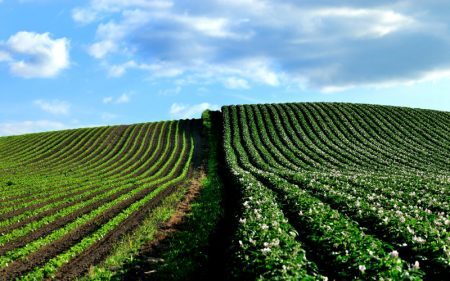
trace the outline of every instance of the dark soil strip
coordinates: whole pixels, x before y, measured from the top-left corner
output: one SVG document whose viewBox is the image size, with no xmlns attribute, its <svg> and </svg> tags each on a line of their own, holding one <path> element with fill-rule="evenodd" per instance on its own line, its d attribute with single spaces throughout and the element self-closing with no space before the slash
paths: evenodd
<svg viewBox="0 0 450 281">
<path fill-rule="evenodd" d="M 126 151 L 125 155 L 122 155 L 124 156 L 118 158 L 113 164 L 109 166 L 109 170 L 115 169 L 118 167 L 123 167 L 123 164 L 127 162 L 129 159 L 134 157 L 134 159 L 140 159 L 142 154 L 137 157 L 135 157 L 135 155 L 138 150 L 142 145 L 143 143 L 146 147 L 151 135 L 150 133 L 148 137 L 147 135 L 149 131 L 153 129 L 151 128 L 147 128 L 151 125 L 146 125 L 148 126 L 143 126 L 132 139 L 125 148 L 124 151 Z M 133 149 L 133 144 L 138 136 L 140 137 L 136 140 L 136 144 Z"/>
<path fill-rule="evenodd" d="M 1 215 L 0 216 L 0 220 L 4 220 L 20 214 L 27 211 L 39 208 L 48 204 L 50 204 L 58 201 L 62 198 L 71 197 L 78 195 L 84 192 L 86 192 L 86 190 L 82 191 L 78 191 L 73 193 L 65 194 L 60 197 L 44 202 L 34 205 L 25 207 L 25 208 L 20 209 L 12 211 L 12 212 Z M 120 130 L 120 134 L 124 132 L 122 131 L 127 127 L 125 126 L 120 126 L 116 128 Z M 22 202 L 24 203 L 29 202 L 36 199 L 37 198 L 31 198 L 26 201 Z M 114 167 L 110 166 L 112 167 L 108 167 L 107 171 L 113 170 L 111 169 Z M 116 135 L 119 133 L 115 133 L 114 135 Z M 110 142 L 108 139 L 106 142 Z M 110 135 L 113 135 L 111 132 Z M 1 229 L 0 232 L 2 232 Z"/>
<path fill-rule="evenodd" d="M 118 139 L 122 140 L 122 142 L 128 138 L 130 136 L 126 135 L 128 136 L 119 137 L 124 133 L 127 126 L 118 126 L 112 131 L 111 131 L 105 141 L 102 142 L 103 146 L 104 146 L 108 143 L 113 143 Z M 40 196 L 32 197 L 25 201 L 23 202 L 29 202 L 41 197 L 44 197 L 45 195 L 44 196 Z M 17 198 L 17 199 L 31 196 L 28 194 L 18 197 Z M 104 149 L 104 150 L 103 154 L 107 153 L 109 149 Z M 71 195 L 64 195 L 64 197 L 73 196 Z M 108 160 L 106 159 L 102 159 L 102 161 Z M 40 207 L 36 207 L 34 208 L 38 208 Z M 118 144 L 121 145 L 123 144 Z"/>
<path fill-rule="evenodd" d="M 58 169 L 60 174 L 68 174 L 72 173 L 74 168 L 73 166 L 75 161 L 81 157 L 79 156 L 89 156 L 85 152 L 91 153 L 94 147 L 90 146 L 86 143 L 90 143 L 89 140 L 81 145 L 77 145 L 76 150 L 72 149 L 63 153 L 63 154 L 58 156 L 58 158 L 53 159 L 51 163 L 45 166 L 44 172 L 53 170 Z M 121 125 L 121 126 L 114 127 L 114 130 L 110 132 L 102 143 L 103 146 L 110 144 L 111 147 L 106 147 L 102 150 L 106 153 L 112 149 L 122 145 L 127 139 L 131 137 L 131 133 L 134 127 L 130 126 Z M 67 154 L 67 160 L 69 163 L 65 166 L 64 158 Z M 89 139 L 96 139 L 95 136 L 90 136 Z M 100 158 L 103 162 L 108 159 L 102 159 Z"/>
<path fill-rule="evenodd" d="M 113 136 L 114 138 L 104 143 L 104 144 L 108 145 L 104 148 L 101 154 L 96 154 L 99 156 L 95 159 L 98 159 L 97 162 L 91 163 L 91 165 L 96 163 L 99 161 L 104 162 L 108 161 L 113 157 L 118 154 L 126 143 L 126 142 L 129 138 L 134 136 L 135 133 L 136 135 L 137 130 L 132 131 L 134 130 L 131 129 L 127 131 L 126 129 L 120 133 Z M 109 154 L 110 150 L 114 149 L 113 153 Z M 94 170 L 96 171 L 95 165 L 93 169 Z M 123 152 L 127 152 L 125 148 Z M 93 174 L 91 173 L 87 172 L 89 173 L 87 174 Z M 108 144 L 109 144 L 111 145 L 109 147 Z M 108 156 L 108 158 L 104 157 Z"/>
<path fill-rule="evenodd" d="M 228 173 L 225 160 L 225 152 L 223 148 L 223 116 L 221 112 L 211 112 L 212 125 L 212 133 L 218 137 L 218 145 L 217 149 L 218 153 L 218 175 L 223 185 L 222 192 L 222 199 L 223 217 L 221 217 L 217 226 L 210 238 L 209 247 L 208 251 L 210 256 L 209 263 L 206 269 L 206 278 L 203 280 L 229 280 L 231 277 L 231 248 L 233 235 L 236 231 L 238 224 L 237 218 L 238 216 L 240 193 L 231 181 L 232 178 Z"/>
<path fill-rule="evenodd" d="M 112 278 L 116 280 L 164 280 L 168 281 L 179 280 L 224 280 L 228 278 L 227 267 L 232 234 L 235 229 L 232 223 L 235 217 L 230 202 L 239 202 L 231 197 L 239 194 L 230 190 L 224 194 L 224 189 L 217 190 L 217 185 L 213 188 L 209 186 L 199 194 L 199 187 L 193 182 L 185 199 L 180 205 L 173 217 L 165 224 L 155 238 L 143 247 L 138 255 L 134 260 L 125 266 L 125 273 L 119 273 Z M 222 120 L 220 112 L 210 112 L 213 125 L 211 133 L 219 139 L 211 139 L 204 135 L 203 138 L 212 141 L 208 149 L 217 149 L 218 157 L 216 170 L 220 173 L 224 172 L 223 152 L 220 146 L 221 142 Z M 215 217 L 208 217 L 203 214 L 208 211 L 208 206 L 216 204 L 209 200 L 218 200 L 224 213 Z M 206 152 L 206 143 L 201 160 L 204 165 L 205 155 L 210 155 L 211 151 Z M 191 209 L 191 204 L 194 199 L 202 206 Z M 218 199 L 211 195 L 212 191 L 221 193 Z M 211 219 L 208 225 L 204 224 L 204 219 Z M 187 220 L 185 216 L 187 212 L 191 213 Z M 216 143 L 217 147 L 211 148 L 212 143 Z M 215 173 L 213 169 L 207 172 Z M 173 253 L 165 255 L 168 251 Z M 225 178 L 224 174 L 219 176 Z"/>
<path fill-rule="evenodd" d="M 88 191 L 89 190 L 81 190 L 76 192 L 62 195 L 62 196 L 54 198 L 50 200 L 46 201 L 33 205 L 32 205 L 22 208 L 3 214 L 0 215 L 0 220 L 6 220 L 23 213 L 28 211 L 37 209 L 47 205 L 50 204 L 63 200 L 63 199 L 76 196 Z M 66 203 L 55 208 L 60 210 L 60 206 L 70 206 L 69 204 L 73 205 L 74 204 L 83 200 L 83 199 L 75 201 Z M 0 229 L 0 233 L 5 232 L 1 227 Z M 27 220 L 28 220 L 33 217 L 28 217 Z M 47 210 L 46 213 L 48 212 Z"/>
<path fill-rule="evenodd" d="M 4 200 L 8 200 L 10 202 L 13 200 L 23 199 L 24 198 L 28 198 L 20 203 L 25 203 L 30 202 L 39 198 L 45 197 L 47 195 L 40 195 L 41 193 L 40 194 L 39 192 L 39 196 L 35 196 L 31 195 L 28 193 L 24 194 L 11 197 Z M 123 131 L 124 128 L 126 128 L 126 126 L 118 126 L 118 127 L 114 129 L 114 131 L 109 135 L 113 135 L 113 133 L 115 130 L 119 130 Z M 73 153 L 69 159 L 73 158 L 74 155 L 75 157 L 75 153 Z M 49 190 L 54 190 L 52 189 L 46 189 Z M 39 207 L 34 207 L 37 208 Z M 34 159 L 33 161 L 35 161 Z"/>
<path fill-rule="evenodd" d="M 153 161 L 157 161 L 159 157 L 159 155 L 153 155 L 152 159 L 145 165 L 137 168 L 133 171 L 129 171 L 122 173 L 122 176 L 131 174 L 132 172 L 135 177 L 139 177 L 150 169 L 152 169 L 154 165 Z M 160 147 L 159 151 L 163 151 L 164 149 L 164 144 L 167 140 L 167 135 L 168 137 L 170 127 L 167 127 L 163 129 L 163 134 L 161 139 L 161 143 L 162 147 Z M 175 137 L 176 127 L 169 124 L 169 126 L 172 126 L 172 130 L 171 135 L 172 133 Z M 153 170 L 158 170 L 164 163 L 164 161 L 160 161 L 160 165 Z M 154 146 L 156 148 L 158 139 L 156 137 Z M 140 156 L 141 157 L 145 157 L 144 152 L 143 150 Z"/>
<path fill-rule="evenodd" d="M 12 263 L 6 268 L 0 271 L 0 278 L 5 278 L 0 280 L 11 280 L 19 276 L 37 266 L 45 264 L 50 258 L 59 254 L 82 240 L 86 236 L 94 232 L 100 227 L 118 214 L 124 209 L 128 207 L 133 203 L 143 198 L 157 187 L 143 190 L 131 198 L 125 200 L 112 207 L 109 211 L 98 216 L 94 219 L 69 233 L 62 238 L 42 248 L 28 256 L 27 259 L 17 260 Z M 173 166 L 169 165 L 163 174 L 167 174 Z M 181 151 L 182 141 L 183 139 L 179 138 L 179 148 Z M 183 165 L 180 165 L 175 173 L 179 173 Z M 173 141 L 170 146 L 173 147 Z M 166 182 L 172 179 L 172 178 L 166 180 Z M 160 183 L 160 185 L 165 183 Z M 36 236 L 33 240 L 37 238 Z"/>
<path fill-rule="evenodd" d="M 108 149 L 101 149 L 104 148 L 109 144 L 113 144 L 118 142 L 124 133 L 128 126 L 123 125 L 119 126 L 118 126 L 108 133 L 104 140 L 96 143 L 95 145 L 91 145 L 88 150 L 87 153 L 84 153 L 85 156 L 81 159 L 80 163 L 85 163 L 90 160 L 94 157 L 98 155 L 99 153 L 92 154 L 96 150 L 94 149 L 101 148 L 97 151 L 108 151 Z M 74 153 L 71 158 L 73 158 L 77 161 L 80 157 L 75 158 L 75 157 L 80 155 L 80 153 Z M 128 136 L 124 136 L 125 140 Z"/>
<path fill-rule="evenodd" d="M 117 158 L 120 159 L 124 156 L 129 153 L 128 147 L 132 144 L 131 140 L 125 148 L 125 146 L 130 138 L 133 139 L 137 137 L 139 133 L 143 129 L 141 125 L 137 125 L 135 129 L 126 130 L 128 126 L 122 126 L 124 127 L 122 131 L 116 134 L 112 134 L 109 139 L 101 144 L 103 148 L 99 151 L 103 153 L 90 153 L 89 157 L 86 158 L 79 162 L 80 165 L 83 165 L 89 161 L 94 159 L 97 161 L 89 164 L 93 168 L 87 171 L 86 175 L 96 176 L 97 168 L 95 163 L 104 163 L 108 161 L 123 149 L 121 155 Z M 112 170 L 117 166 L 117 162 L 112 163 L 114 164 L 108 166 L 106 172 Z M 114 149 L 114 153 L 111 153 L 108 158 L 104 158 L 109 155 L 107 153 L 112 150 L 110 149 Z"/>
<path fill-rule="evenodd" d="M 46 211 L 35 215 L 30 216 L 20 221 L 10 225 L 0 228 L 0 233 L 6 233 L 12 230 L 23 226 L 31 222 L 36 221 L 45 217 L 53 214 L 63 209 L 88 200 L 103 193 L 110 192 L 108 191 L 112 190 L 118 187 L 114 186 L 109 188 L 100 190 L 93 193 L 89 194 L 84 197 L 77 200 L 68 202 Z M 121 195 L 127 193 L 132 190 L 137 188 L 133 186 L 117 193 L 105 199 L 108 203 L 111 199 L 112 201 L 114 197 L 116 198 Z M 86 206 L 87 209 L 90 205 Z M 71 194 L 66 196 L 72 196 Z M 86 190 L 83 192 L 87 192 Z"/>
<path fill-rule="evenodd" d="M 95 202 L 87 206 L 57 220 L 49 224 L 30 233 L 23 237 L 21 237 L 2 246 L 0 246 L 0 256 L 11 250 L 20 247 L 22 247 L 31 242 L 41 237 L 49 234 L 55 230 L 73 221 L 79 217 L 88 213 L 107 203 L 116 199 L 122 195 L 127 193 L 136 188 L 137 187 L 132 187 L 122 190 L 117 193 L 108 197 Z"/>
<path fill-rule="evenodd" d="M 137 156 L 134 156 L 133 164 L 137 162 L 144 162 L 145 157 L 145 153 L 149 147 L 150 145 L 150 148 L 156 149 L 157 145 L 158 138 L 160 137 L 160 134 L 162 134 L 162 139 L 166 138 L 168 134 L 168 130 L 164 130 L 163 131 L 161 127 L 155 127 L 157 128 L 153 128 L 153 130 L 157 130 L 153 139 L 153 142 L 151 136 L 146 136 L 143 141 L 144 143 L 140 145 L 143 146 L 143 147 Z M 129 175 L 137 169 L 142 167 L 140 166 L 139 166 L 135 169 L 131 171 L 124 173 L 122 172 L 129 167 L 124 167 L 122 164 L 117 170 L 116 174 L 120 174 L 121 177 L 127 176 Z M 155 160 L 159 158 L 165 147 L 164 146 L 159 149 L 157 153 L 153 159 Z M 105 173 L 112 171 L 113 166 L 110 166 Z M 149 161 L 150 166 L 154 164 L 153 161 Z M 139 144 L 138 147 L 136 148 L 139 148 Z"/>
<path fill-rule="evenodd" d="M 31 233 L 24 237 L 19 238 L 19 239 L 6 244 L 0 247 L 0 256 L 8 251 L 18 247 L 21 247 L 32 241 L 37 239 L 42 236 L 48 235 L 53 231 L 59 228 L 81 216 L 97 208 L 106 203 L 116 199 L 122 195 L 130 191 L 136 187 L 130 187 L 115 194 L 99 201 L 93 203 L 79 210 L 74 212 L 51 223 Z M 170 164 L 163 173 L 163 175 L 167 174 L 170 168 Z M 174 144 L 172 141 L 170 144 L 169 150 L 174 148 Z M 180 148 L 182 140 L 179 140 Z M 162 152 L 162 148 L 158 153 L 158 155 Z M 158 168 L 164 164 L 161 163 L 158 167 Z M 169 153 L 165 155 L 168 157 Z"/>
<path fill-rule="evenodd" d="M 47 147 L 47 144 L 56 139 L 54 138 L 58 138 L 62 135 L 66 135 L 70 134 L 70 131 L 58 131 L 60 132 L 48 133 L 44 136 L 43 134 L 38 135 L 30 136 L 26 138 L 21 136 L 22 139 L 13 140 L 9 142 L 8 149 L 9 153 L 7 155 L 7 160 L 12 160 L 18 157 L 22 158 L 37 148 Z M 22 148 L 26 147 L 26 149 Z"/>
<path fill-rule="evenodd" d="M 27 163 L 34 159 L 38 155 L 45 153 L 55 146 L 55 143 L 61 142 L 68 139 L 81 133 L 82 130 L 72 130 L 68 131 L 64 134 L 61 132 L 55 133 L 54 137 L 46 139 L 46 141 L 42 142 L 36 139 L 34 143 L 39 145 L 33 145 L 34 147 L 26 150 L 22 152 L 19 155 L 15 154 L 13 159 L 17 159 L 16 157 L 20 156 L 21 159 L 25 158 L 21 164 L 22 165 Z"/>
<path fill-rule="evenodd" d="M 115 279 L 131 280 L 135 281 L 140 280 L 145 280 L 150 277 L 148 274 L 153 272 L 154 264 L 147 262 L 150 260 L 158 260 L 156 257 L 160 256 L 160 253 L 164 251 L 168 246 L 168 238 L 175 233 L 183 229 L 183 224 L 185 221 L 185 217 L 191 209 L 191 204 L 199 194 L 201 186 L 197 179 L 191 180 L 189 189 L 182 202 L 178 206 L 174 214 L 167 222 L 160 226 L 160 230 L 156 234 L 153 239 L 143 246 L 135 262 L 125 265 L 127 269 L 125 275 L 119 278 L 117 275 Z M 200 171 L 193 173 L 201 174 L 205 172 Z"/>
<path fill-rule="evenodd" d="M 32 159 L 24 163 L 24 165 L 31 164 L 47 158 L 48 157 L 52 155 L 56 152 L 61 150 L 61 148 L 64 148 L 73 141 L 80 136 L 84 137 L 84 136 L 88 134 L 90 132 L 87 130 L 79 130 L 69 138 L 61 142 L 57 145 L 50 147 L 44 153 L 40 153 L 40 156 L 34 159 Z"/>
<path fill-rule="evenodd" d="M 111 251 L 114 246 L 125 234 L 129 233 L 134 229 L 138 227 L 152 209 L 159 205 L 161 201 L 175 190 L 175 186 L 171 186 L 162 191 L 139 210 L 125 220 L 122 224 L 112 231 L 107 234 L 104 238 L 97 242 L 84 252 L 68 263 L 62 266 L 55 277 L 58 280 L 72 280 L 81 274 L 88 271 L 89 267 L 93 264 L 99 263 L 100 261 L 104 260 Z"/>
<path fill-rule="evenodd" d="M 99 130 L 93 134 L 83 137 L 86 139 L 85 141 L 72 144 L 69 148 L 55 158 L 51 159 L 51 162 L 46 165 L 46 168 L 53 167 L 53 169 L 65 169 L 65 167 L 70 166 L 72 161 L 80 155 L 86 155 L 92 151 L 95 146 L 93 145 L 99 138 L 106 139 L 111 135 L 111 132 L 117 131 L 122 131 L 124 126 L 120 126 L 118 127 L 114 127 L 110 132 L 108 128 L 106 128 L 103 130 Z"/>
<path fill-rule="evenodd" d="M 96 264 L 104 260 L 112 250 L 114 246 L 125 234 L 129 233 L 140 225 L 143 220 L 147 217 L 151 210 L 155 208 L 165 197 L 169 195 L 175 190 L 176 186 L 170 186 L 157 195 L 155 198 L 150 201 L 141 209 L 126 219 L 119 227 L 112 231 L 101 240 L 96 243 L 80 255 L 61 267 L 56 276 L 56 279 L 61 280 L 70 280 L 74 279 L 83 273 L 87 272 L 89 268 L 92 264 Z M 200 142 L 195 142 L 194 147 L 194 154 L 193 161 L 201 161 L 201 149 L 199 149 L 201 141 L 201 137 L 198 133 L 198 137 L 193 138 Z M 193 133 L 198 130 L 195 125 L 190 122 L 186 124 L 180 124 L 180 129 L 185 130 L 188 138 L 190 136 L 189 132 Z M 187 161 L 187 152 L 183 157 L 183 162 Z M 183 165 L 180 165 L 177 172 L 181 172 Z M 187 202 L 184 206 L 187 208 Z M 192 173 L 191 170 L 188 176 Z M 196 185 L 199 189 L 199 184 Z"/>
<path fill-rule="evenodd" d="M 51 258 L 61 253 L 82 240 L 86 236 L 96 231 L 97 229 L 117 215 L 124 209 L 131 205 L 133 203 L 141 199 L 156 188 L 142 190 L 137 196 L 127 199 L 112 207 L 108 212 L 101 214 L 94 219 L 76 229 L 70 233 L 69 233 L 60 239 L 42 248 L 28 256 L 27 259 L 17 260 L 12 263 L 6 268 L 0 271 L 0 276 L 6 280 L 12 280 L 35 267 L 43 265 Z"/>
</svg>

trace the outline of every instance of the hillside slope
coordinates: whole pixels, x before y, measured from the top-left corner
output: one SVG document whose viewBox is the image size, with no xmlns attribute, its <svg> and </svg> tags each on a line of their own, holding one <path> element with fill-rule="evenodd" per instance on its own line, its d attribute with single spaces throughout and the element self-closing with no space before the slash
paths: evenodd
<svg viewBox="0 0 450 281">
<path fill-rule="evenodd" d="M 150 211 L 160 206 L 169 195 L 177 193 L 192 173 L 192 168 L 201 161 L 201 124 L 199 120 L 186 121 L 175 121 L 83 129 L 0 138 L 0 255 L 0 280 L 11 280 L 18 277 L 31 279 L 49 277 L 70 279 L 87 270 L 92 265 L 104 259 L 124 234 L 138 227 Z"/>
<path fill-rule="evenodd" d="M 225 149 L 227 166 L 241 194 L 239 222 L 234 239 L 234 276 L 249 280 L 258 277 L 282 279 L 325 278 L 347 280 L 354 279 L 417 279 L 442 280 L 450 269 L 450 130 L 450 114 L 445 112 L 367 105 L 306 103 L 302 104 L 248 105 L 223 107 Z"/>
<path fill-rule="evenodd" d="M 331 103 L 280 104 L 225 106 L 221 112 L 205 112 L 201 120 L 186 120 L 71 130 L 0 138 L 0 280 L 40 280 L 48 278 L 71 280 L 81 276 L 85 280 L 261 280 L 445 280 L 450 267 L 450 113 L 397 107 Z"/>
</svg>

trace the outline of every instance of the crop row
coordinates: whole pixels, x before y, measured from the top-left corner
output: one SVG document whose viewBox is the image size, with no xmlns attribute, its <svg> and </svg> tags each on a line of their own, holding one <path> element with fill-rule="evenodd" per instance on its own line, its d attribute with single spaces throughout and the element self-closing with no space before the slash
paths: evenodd
<svg viewBox="0 0 450 281">
<path fill-rule="evenodd" d="M 228 164 L 242 193 L 255 186 L 270 198 L 300 235 L 297 239 L 306 251 L 306 256 L 318 266 L 320 273 L 329 277 L 348 279 L 355 278 L 420 279 L 425 273 L 427 277 L 441 278 L 450 268 L 450 225 L 448 197 L 450 146 L 447 129 L 450 121 L 447 115 L 433 112 L 378 106 L 316 103 L 312 104 L 290 104 L 256 105 L 223 107 L 225 139 L 225 148 Z M 256 251 L 247 241 L 253 232 L 257 231 L 257 226 L 252 225 L 239 239 L 247 243 L 241 248 Z M 237 256 L 250 255 L 242 250 L 236 249 Z M 288 252 L 278 254 L 279 260 L 290 259 L 282 256 Z M 431 113 L 440 117 L 430 119 Z"/>
<path fill-rule="evenodd" d="M 197 149 L 196 139 L 192 136 L 199 127 L 192 121 L 177 121 L 141 124 L 129 126 L 107 127 L 31 135 L 22 137 L 3 138 L 0 143 L 11 141 L 11 145 L 0 147 L 0 155 L 8 155 L 6 160 L 0 163 L 1 176 L 0 181 L 13 181 L 12 185 L 6 184 L 0 188 L 0 198 L 4 203 L 0 209 L 0 229 L 2 233 L 0 240 L 0 279 L 13 279 L 21 276 L 26 279 L 39 279 L 56 275 L 60 267 L 76 267 L 80 260 L 73 264 L 72 260 L 95 245 L 110 233 L 126 233 L 131 225 L 130 221 L 137 219 L 174 190 L 173 188 L 185 180 L 189 173 L 195 149 Z M 103 243 L 101 252 L 107 253 L 112 246 Z M 28 144 L 31 148 L 21 150 L 20 147 Z"/>
</svg>

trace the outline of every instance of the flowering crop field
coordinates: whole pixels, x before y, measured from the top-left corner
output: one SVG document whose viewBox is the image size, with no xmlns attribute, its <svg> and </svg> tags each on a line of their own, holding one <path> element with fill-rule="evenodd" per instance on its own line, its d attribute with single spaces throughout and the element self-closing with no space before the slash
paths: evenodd
<svg viewBox="0 0 450 281">
<path fill-rule="evenodd" d="M 0 280 L 39 280 L 52 277 L 58 279 L 72 279 L 107 257 L 113 250 L 120 252 L 120 238 L 138 228 L 143 219 L 187 181 L 191 173 L 193 159 L 198 156 L 201 140 L 200 135 L 201 123 L 197 120 L 186 120 L 70 130 L 0 138 Z M 138 244 L 139 240 L 131 237 L 134 243 Z"/>
<path fill-rule="evenodd" d="M 450 113 L 397 107 L 327 103 L 305 103 L 232 106 L 222 107 L 226 164 L 240 197 L 237 229 L 233 241 L 234 275 L 243 280 L 261 279 L 306 280 L 422 280 L 445 280 L 450 269 Z"/>
<path fill-rule="evenodd" d="M 224 106 L 221 111 L 205 111 L 201 120 L 184 120 L 69 130 L 0 138 L 0 280 L 194 280 L 447 280 L 450 267 L 450 112 L 384 106 L 330 103 L 291 103 L 279 104 Z"/>
</svg>

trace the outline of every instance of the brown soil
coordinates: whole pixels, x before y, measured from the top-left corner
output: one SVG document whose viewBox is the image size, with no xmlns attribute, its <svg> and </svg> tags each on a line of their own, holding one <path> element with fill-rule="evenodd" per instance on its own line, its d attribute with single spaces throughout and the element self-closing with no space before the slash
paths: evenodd
<svg viewBox="0 0 450 281">
<path fill-rule="evenodd" d="M 20 275 L 36 266 L 44 265 L 51 257 L 55 256 L 79 242 L 86 236 L 94 232 L 105 223 L 120 213 L 124 209 L 131 205 L 131 204 L 147 195 L 152 190 L 145 190 L 135 197 L 125 200 L 118 204 L 112 207 L 109 211 L 98 216 L 92 220 L 76 229 L 55 242 L 40 249 L 27 257 L 27 259 L 21 260 L 17 260 L 12 263 L 6 268 L 0 271 L 0 276 L 6 280 L 12 280 Z M 33 238 L 33 240 L 39 237 L 39 236 Z"/>
<path fill-rule="evenodd" d="M 40 237 L 45 236 L 49 234 L 55 230 L 73 221 L 79 217 L 88 213 L 107 203 L 116 199 L 122 195 L 125 194 L 136 187 L 131 187 L 120 191 L 108 197 L 93 203 L 68 215 L 58 219 L 55 221 L 37 230 L 32 232 L 25 236 L 12 241 L 0 247 L 0 256 L 11 250 L 16 248 L 25 246 L 28 243 L 32 242 Z"/>
<path fill-rule="evenodd" d="M 179 227 L 183 222 L 186 216 L 191 210 L 191 204 L 194 199 L 197 198 L 201 188 L 201 179 L 205 176 L 205 172 L 202 170 L 196 173 L 198 174 L 191 180 L 189 189 L 186 194 L 183 200 L 179 204 L 175 212 L 169 220 L 161 226 L 159 231 L 155 236 L 153 240 L 148 242 L 141 250 L 141 254 L 145 253 L 147 257 L 148 256 L 159 247 L 162 241 L 167 238 L 170 234 L 177 231 Z"/>
<path fill-rule="evenodd" d="M 108 221 L 134 202 L 141 199 L 151 191 L 147 189 L 140 192 L 132 198 L 127 199 L 116 205 L 106 213 L 100 215 L 88 223 L 84 225 L 51 244 L 44 247 L 32 254 L 26 259 L 22 260 L 18 260 L 14 262 L 0 272 L 1 279 L 11 280 L 36 266 L 42 265 L 50 258 L 60 253 L 80 241 L 84 237 L 95 231 L 102 225 Z M 41 236 L 42 236 L 42 231 L 49 231 L 44 229 L 34 232 L 28 236 L 33 236 L 33 240 Z M 2 247 L 2 251 L 6 246 L 10 249 L 18 247 L 17 245 L 11 246 L 16 243 L 11 243 Z M 20 241 L 15 242 L 24 245 L 22 240 L 30 240 L 27 236 Z M 172 167 L 167 167 L 164 172 L 166 175 Z M 181 139 L 179 139 L 180 146 L 181 148 Z M 116 228 L 115 232 L 121 230 Z M 169 146 L 173 147 L 173 142 Z M 179 169 L 176 173 L 180 173 Z"/>
<path fill-rule="evenodd" d="M 12 229 L 20 227 L 32 221 L 40 219 L 44 217 L 52 214 L 66 207 L 68 207 L 85 200 L 88 200 L 93 197 L 103 192 L 107 192 L 107 191 L 111 190 L 117 186 L 115 183 L 114 186 L 110 188 L 91 194 L 87 198 L 79 199 L 79 200 L 67 203 L 52 209 L 34 216 L 31 216 L 13 225 L 8 226 L 4 228 L 0 228 L 0 233 L 4 233 L 12 230 Z M 21 214 L 24 212 L 42 207 L 43 206 L 56 202 L 64 198 L 76 196 L 88 191 L 83 190 L 79 191 L 73 193 L 65 194 L 60 197 L 55 198 L 38 204 L 19 209 L 0 215 L 0 220 L 4 220 Z M 142 153 L 136 158 L 141 160 Z M 107 171 L 111 170 L 113 167 L 109 167 Z M 146 145 L 146 147 L 148 143 L 148 139 Z M 97 188 L 96 186 L 92 188 Z M 157 155 L 159 156 L 159 152 Z"/>
<path fill-rule="evenodd" d="M 35 158 L 24 163 L 25 165 L 27 164 L 31 164 L 37 161 L 43 160 L 52 155 L 56 152 L 66 147 L 79 136 L 84 134 L 88 132 L 85 130 L 80 130 L 76 132 L 72 136 L 55 146 L 49 147 L 44 153 L 40 153 L 39 157 Z"/>
<path fill-rule="evenodd" d="M 25 194 L 19 195 L 3 200 L 12 201 L 10 200 L 26 199 L 20 203 L 25 203 L 30 202 L 39 198 L 45 197 L 45 195 L 39 196 L 32 196 L 31 197 L 29 193 Z M 106 141 L 103 142 L 103 144 L 112 143 L 112 139 L 113 137 L 123 133 L 126 128 L 126 126 L 119 126 L 116 128 L 107 136 Z M 75 156 L 79 154 L 80 153 L 75 153 L 68 159 L 72 159 L 74 155 Z M 52 189 L 47 189 L 52 191 L 59 188 L 50 188 Z M 104 149 L 105 153 L 106 153 L 107 149 Z M 44 190 L 40 191 L 38 192 L 43 192 Z M 32 161 L 36 161 L 38 160 L 34 160 Z M 35 207 L 33 208 L 37 208 L 39 207 Z"/>
<path fill-rule="evenodd" d="M 114 231 L 110 233 L 92 246 L 82 254 L 78 256 L 69 263 L 62 266 L 56 275 L 56 279 L 61 280 L 72 280 L 88 271 L 93 264 L 97 264 L 105 259 L 111 251 L 113 247 L 123 236 L 139 226 L 153 208 L 155 208 L 163 199 L 174 191 L 176 187 L 172 186 L 163 191 L 161 195 L 157 200 L 150 202 L 140 210 L 128 218 Z M 200 180 L 204 175 L 204 171 L 198 171 L 189 184 L 189 188 L 182 202 L 177 206 L 177 210 L 168 221 L 161 226 L 161 230 L 156 234 L 154 238 L 145 248 L 154 248 L 171 233 L 177 230 L 177 226 L 183 222 L 185 216 L 190 210 L 190 204 L 197 196 L 201 187 Z"/>
<path fill-rule="evenodd" d="M 66 203 L 63 204 L 57 207 L 33 216 L 30 216 L 18 222 L 8 226 L 0 228 L 0 233 L 6 233 L 15 229 L 23 226 L 31 222 L 36 221 L 45 217 L 53 214 L 65 208 L 72 206 L 81 202 L 89 200 L 94 197 L 101 194 L 117 188 L 117 186 L 112 187 L 98 191 L 88 195 L 88 197 L 82 198 L 78 200 Z M 133 190 L 135 188 L 134 186 L 118 192 L 108 197 L 96 202 L 86 206 L 84 208 L 74 212 L 73 216 L 69 215 L 65 217 L 71 217 L 75 218 L 82 215 L 87 213 L 101 205 L 116 199 L 120 196 Z M 47 225 L 49 231 L 52 231 L 62 225 L 60 223 L 66 224 L 72 220 L 63 222 L 58 220 L 54 222 Z M 2 248 L 0 245 L 0 254 L 2 254 Z M 59 226 L 52 227 L 54 223 Z"/>
<path fill-rule="evenodd" d="M 83 208 L 57 220 L 31 233 L 24 237 L 19 238 L 19 239 L 6 244 L 0 247 L 0 255 L 5 253 L 8 251 L 18 247 L 21 247 L 34 240 L 46 235 L 70 222 L 83 215 L 99 207 L 104 204 L 113 200 L 130 191 L 136 187 L 131 187 L 124 190 L 118 192 L 113 195 L 91 204 Z M 171 167 L 168 165 L 162 176 L 166 175 L 169 171 Z M 173 147 L 174 143 L 172 142 L 169 146 L 169 151 Z M 146 192 L 144 191 L 135 196 L 143 195 Z M 168 155 L 165 156 L 168 158 Z"/>
<path fill-rule="evenodd" d="M 186 194 L 182 201 L 178 204 L 175 212 L 168 221 L 161 225 L 159 230 L 151 241 L 142 246 L 138 255 L 140 260 L 145 261 L 129 268 L 131 269 L 121 279 L 128 280 L 147 280 L 154 271 L 154 264 L 162 261 L 161 259 L 157 258 L 161 252 L 165 251 L 170 243 L 169 239 L 173 234 L 182 229 L 187 215 L 190 214 L 192 202 L 198 197 L 202 187 L 201 182 L 205 176 L 205 155 L 207 152 L 207 146 L 201 134 L 203 126 L 201 120 L 193 120 L 194 122 L 191 124 L 194 128 L 191 133 L 197 146 L 202 148 L 195 152 L 192 163 L 194 172 L 188 189 Z"/>
<path fill-rule="evenodd" d="M 88 190 L 82 190 L 72 193 L 65 194 L 61 196 L 54 198 L 50 200 L 39 203 L 38 204 L 30 205 L 26 207 L 14 210 L 0 215 L 0 220 L 6 220 L 19 215 L 23 213 L 28 211 L 37 209 L 42 207 L 62 200 L 69 197 L 73 197 L 79 195 L 83 193 L 88 192 Z M 83 199 L 77 201 L 66 203 L 55 208 L 60 209 L 61 206 L 69 206 L 74 204 L 80 201 L 83 201 Z M 3 231 L 0 227 L 0 233 L 4 233 L 6 231 Z M 27 220 L 33 217 L 28 217 L 26 220 Z M 22 223 L 23 221 L 19 222 Z"/>
</svg>

